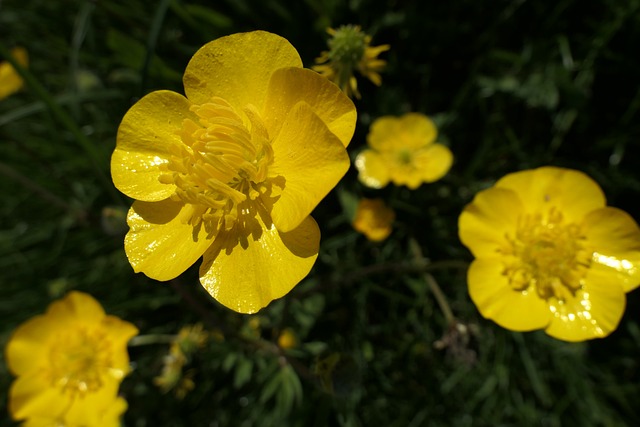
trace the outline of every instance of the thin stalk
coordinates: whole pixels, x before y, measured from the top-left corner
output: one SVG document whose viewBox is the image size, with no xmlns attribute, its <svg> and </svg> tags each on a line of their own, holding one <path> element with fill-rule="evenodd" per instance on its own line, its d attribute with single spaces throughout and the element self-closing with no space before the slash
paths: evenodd
<svg viewBox="0 0 640 427">
<path fill-rule="evenodd" d="M 446 297 L 442 291 L 434 277 L 425 271 L 424 278 L 441 310 L 448 324 L 451 325 L 456 322 L 455 316 L 454 316 Z M 424 258 L 418 242 L 412 237 L 409 242 L 410 247 L 414 260 L 418 263 L 424 263 Z"/>
</svg>

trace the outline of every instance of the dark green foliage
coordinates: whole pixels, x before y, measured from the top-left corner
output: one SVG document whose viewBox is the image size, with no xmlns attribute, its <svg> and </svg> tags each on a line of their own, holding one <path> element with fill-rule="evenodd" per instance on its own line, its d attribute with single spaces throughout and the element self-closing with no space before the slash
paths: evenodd
<svg viewBox="0 0 640 427">
<path fill-rule="evenodd" d="M 544 1 L 303 0 L 146 1 L 6 0 L 0 2 L 0 40 L 5 47 L 24 46 L 30 52 L 30 71 L 45 93 L 29 88 L 0 102 L 0 277 L 1 347 L 18 325 L 73 288 L 92 294 L 109 312 L 136 324 L 144 336 L 176 334 L 182 326 L 199 322 L 225 339 L 212 339 L 190 361 L 195 388 L 180 400 L 171 392 L 164 394 L 153 384 L 169 346 L 164 342 L 130 347 L 133 371 L 120 388 L 129 405 L 123 426 L 565 426 L 625 426 L 640 423 L 640 336 L 638 291 L 628 294 L 626 314 L 617 331 L 606 339 L 579 344 L 558 343 L 541 332 L 515 334 L 481 318 L 466 292 L 465 269 L 472 257 L 457 238 L 457 215 L 474 194 L 509 172 L 544 165 L 566 166 L 588 172 L 603 188 L 610 204 L 640 219 L 640 163 L 640 0 Z M 182 91 L 181 76 L 190 57 L 203 43 L 230 33 L 262 29 L 283 35 L 298 49 L 307 68 L 326 46 L 325 27 L 356 23 L 373 36 L 373 45 L 391 44 L 391 50 L 380 55 L 389 62 L 380 88 L 359 78 L 358 127 L 349 149 L 352 159 L 364 147 L 369 124 L 379 116 L 418 111 L 433 117 L 439 127 L 440 137 L 454 152 L 455 164 L 445 179 L 412 191 L 391 186 L 375 192 L 358 184 L 354 168 L 313 213 L 323 232 L 320 255 L 312 273 L 287 296 L 253 316 L 239 315 L 220 306 L 198 285 L 196 266 L 171 283 L 157 283 L 132 272 L 123 251 L 122 216 L 130 202 L 108 187 L 109 161 L 119 121 L 133 102 L 154 89 Z M 355 201 L 362 196 L 384 198 L 397 211 L 397 223 L 391 238 L 380 244 L 369 243 L 349 225 Z M 448 325 L 425 280 L 425 271 L 439 283 L 459 323 Z M 279 349 L 276 339 L 284 328 L 293 328 L 300 344 L 289 350 Z M 0 362 L 0 402 L 3 407 L 12 377 Z M 412 263 L 410 241 L 417 241 L 425 259 Z"/>
</svg>

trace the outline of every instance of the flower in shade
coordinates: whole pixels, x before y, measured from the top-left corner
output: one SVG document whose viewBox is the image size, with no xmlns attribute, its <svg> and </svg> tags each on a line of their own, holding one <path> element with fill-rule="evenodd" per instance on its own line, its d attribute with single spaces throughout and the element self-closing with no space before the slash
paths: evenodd
<svg viewBox="0 0 640 427">
<path fill-rule="evenodd" d="M 357 156 L 355 164 L 359 172 L 359 180 L 368 187 L 377 189 L 385 187 L 390 181 L 399 186 L 404 185 L 414 190 L 423 183 L 433 182 L 444 176 L 450 168 L 454 157 L 446 146 L 435 142 L 437 135 L 437 130 L 433 122 L 425 115 L 418 113 L 408 113 L 400 117 L 386 116 L 374 120 L 367 138 L 367 142 L 370 148 L 364 150 Z"/>
<path fill-rule="evenodd" d="M 353 103 L 334 85 L 313 71 L 303 68 L 299 54 L 288 41 L 271 33 L 258 31 L 227 36 L 210 42 L 197 51 L 187 66 L 183 79 L 186 97 L 172 91 L 159 91 L 146 95 L 126 113 L 119 128 L 111 165 L 112 179 L 119 190 L 136 200 L 128 213 L 129 231 L 125 238 L 125 251 L 134 270 L 162 282 L 175 278 L 201 257 L 200 281 L 212 296 L 225 306 L 240 312 L 252 313 L 287 293 L 308 274 L 317 257 L 320 237 L 318 226 L 309 214 L 349 169 L 349 160 L 346 149 L 355 129 L 356 113 Z"/>
<path fill-rule="evenodd" d="M 352 223 L 355 230 L 364 234 L 370 241 L 381 241 L 386 239 L 390 234 L 392 230 L 392 225 L 395 218 L 395 212 L 380 199 L 361 199 L 357 206 L 355 216 Z"/>
<path fill-rule="evenodd" d="M 5 98 L 21 89 L 24 83 L 22 78 L 8 61 L 0 62 L 0 99 Z M 19 47 L 15 47 L 11 52 L 11 54 L 16 61 L 23 67 L 27 67 L 28 63 L 28 55 L 26 49 Z"/>
<path fill-rule="evenodd" d="M 543 167 L 505 175 L 492 187 L 477 194 L 472 202 L 466 206 L 459 219 L 459 238 L 471 251 L 475 258 L 468 271 L 468 284 L 470 296 L 482 315 L 511 330 L 520 331 L 543 329 L 551 336 L 568 341 L 577 341 L 606 336 L 617 328 L 625 307 L 625 294 L 640 284 L 640 231 L 635 221 L 624 211 L 607 206 L 602 190 L 594 181 L 581 172 L 554 167 Z"/>
<path fill-rule="evenodd" d="M 79 292 L 71 292 L 64 298 L 52 303 L 44 314 L 32 318 L 21 325 L 15 330 L 6 347 L 6 361 L 11 372 L 17 376 L 9 391 L 9 411 L 14 420 L 26 420 L 26 426 L 119 426 L 119 418 L 127 407 L 126 401 L 117 395 L 121 380 L 129 373 L 129 359 L 127 351 L 127 341 L 139 332 L 133 325 L 114 316 L 106 315 L 99 303 L 89 295 Z"/>
<path fill-rule="evenodd" d="M 327 31 L 331 37 L 328 42 L 329 50 L 323 51 L 316 61 L 316 65 L 312 68 L 336 84 L 350 97 L 361 98 L 357 86 L 357 81 L 354 74 L 356 70 L 377 86 L 381 86 L 381 77 L 379 73 L 386 65 L 386 61 L 378 59 L 378 55 L 383 52 L 389 50 L 390 45 L 370 46 L 371 36 L 362 32 L 360 26 L 347 25 L 334 29 L 328 27 Z"/>
</svg>

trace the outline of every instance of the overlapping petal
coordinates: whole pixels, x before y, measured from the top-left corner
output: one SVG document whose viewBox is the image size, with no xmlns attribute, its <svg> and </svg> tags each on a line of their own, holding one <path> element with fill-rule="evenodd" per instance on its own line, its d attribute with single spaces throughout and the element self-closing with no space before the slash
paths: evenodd
<svg viewBox="0 0 640 427">
<path fill-rule="evenodd" d="M 522 214 L 524 207 L 519 197 L 514 191 L 497 187 L 493 187 L 477 194 L 471 203 L 466 206 L 460 216 L 458 224 L 460 238 L 463 244 L 468 247 L 475 257 L 496 257 L 505 244 L 507 235 L 512 234 L 517 227 L 518 217 Z"/>
<path fill-rule="evenodd" d="M 565 217 L 568 222 L 579 221 L 591 211 L 605 206 L 606 202 L 604 195 L 598 184 L 582 172 L 568 169 L 553 167 L 542 167 L 536 169 L 517 172 L 509 174 L 497 181 L 496 187 L 511 189 L 521 196 L 528 210 L 532 212 L 547 212 L 552 206 L 559 210 Z"/>
<path fill-rule="evenodd" d="M 342 143 L 344 147 L 348 145 L 354 133 L 357 113 L 352 101 L 343 94 L 338 87 L 325 78 L 308 69 L 290 67 L 277 70 L 272 74 L 269 84 L 264 113 L 265 120 L 271 138 L 276 138 L 294 106 L 301 102 L 305 103 L 310 106 L 314 113 L 326 124 L 328 128 Z"/>
<path fill-rule="evenodd" d="M 634 219 L 624 211 L 610 207 L 605 207 L 591 212 L 585 217 L 584 222 L 585 235 L 590 244 L 595 250 L 593 257 L 593 268 L 600 268 L 604 277 L 600 279 L 606 282 L 620 283 L 626 293 L 634 289 L 640 284 L 640 229 Z"/>
<path fill-rule="evenodd" d="M 180 141 L 179 133 L 184 119 L 198 120 L 196 116 L 189 109 L 191 103 L 183 96 L 171 91 L 156 91 L 147 95 L 134 104 L 125 115 L 118 129 L 117 144 L 111 159 L 111 173 L 114 184 L 121 192 L 137 200 L 148 201 L 161 201 L 175 193 L 175 185 L 162 183 L 158 180 L 162 172 L 159 166 L 168 162 L 170 145 Z"/>
<path fill-rule="evenodd" d="M 164 281 L 170 280 L 178 276 L 200 258 L 211 244 L 211 237 L 205 227 L 195 227 L 188 223 L 194 210 L 192 206 L 168 200 L 157 202 L 135 202 L 129 212 L 127 219 L 130 229 L 125 238 L 125 250 L 130 263 L 136 272 L 143 271 L 148 276 L 157 280 Z"/>
<path fill-rule="evenodd" d="M 468 287 L 471 298 L 483 316 L 494 321 L 503 327 L 517 331 L 527 331 L 544 328 L 548 325 L 552 317 L 548 304 L 536 294 L 535 290 L 523 291 L 516 291 L 509 285 L 507 277 L 503 274 L 503 267 L 500 258 L 480 258 L 473 261 L 468 272 Z"/>
<path fill-rule="evenodd" d="M 285 181 L 280 198 L 274 203 L 271 215 L 278 229 L 284 232 L 292 230 L 300 224 L 339 181 L 349 168 L 349 158 L 341 142 L 305 102 L 299 102 L 290 112 L 273 144 L 274 160 L 270 170 L 271 175 L 284 177 Z"/>
<path fill-rule="evenodd" d="M 301 280 L 308 274 L 316 260 L 319 246 L 320 232 L 316 222 L 309 216 L 296 228 L 286 233 L 279 232 L 273 224 L 266 225 L 265 221 L 269 222 L 268 214 L 256 216 L 254 224 L 249 224 L 241 240 L 234 233 L 225 233 L 218 236 L 211 247 L 204 256 L 204 260 L 200 270 L 200 280 L 209 293 L 220 303 L 236 311 L 244 313 L 254 313 L 272 301 L 285 295 Z"/>
<path fill-rule="evenodd" d="M 554 317 L 545 332 L 549 335 L 562 340 L 573 342 L 582 341 L 595 338 L 601 338 L 606 336 L 616 329 L 624 312 L 626 303 L 626 296 L 621 287 L 615 283 L 608 281 L 596 271 L 591 271 L 587 278 L 587 285 L 584 290 L 579 291 L 576 296 L 560 304 L 556 302 L 550 303 L 555 311 Z"/>
<path fill-rule="evenodd" d="M 247 105 L 252 103 L 260 112 L 264 105 L 271 76 L 278 69 L 289 67 L 302 67 L 302 62 L 295 48 L 285 39 L 274 34 L 262 31 L 235 34 L 219 38 L 205 45 L 196 52 L 187 66 L 183 80 L 187 98 L 196 105 L 205 103 L 215 96 L 223 98 L 239 111 Z"/>
</svg>

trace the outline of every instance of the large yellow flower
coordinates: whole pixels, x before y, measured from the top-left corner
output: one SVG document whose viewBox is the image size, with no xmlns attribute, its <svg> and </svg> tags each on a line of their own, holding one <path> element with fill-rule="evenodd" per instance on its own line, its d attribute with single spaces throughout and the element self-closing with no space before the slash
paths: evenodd
<svg viewBox="0 0 640 427">
<path fill-rule="evenodd" d="M 491 188 L 480 192 L 464 210 L 459 219 L 460 239 L 476 257 L 468 272 L 468 285 L 471 298 L 483 316 L 508 329 L 519 331 L 543 329 L 551 336 L 568 341 L 577 341 L 606 336 L 617 327 L 625 307 L 625 294 L 640 284 L 640 231 L 635 221 L 623 211 L 606 205 L 605 197 L 597 184 L 582 172 L 554 167 L 543 167 L 506 175 Z"/>
<path fill-rule="evenodd" d="M 6 361 L 11 372 L 17 376 L 9 391 L 9 412 L 15 420 L 26 420 L 27 426 L 82 426 L 86 427 L 119 426 L 119 417 L 127 409 L 126 401 L 117 396 L 119 385 L 129 371 L 129 360 L 127 350 L 127 341 L 139 332 L 132 324 L 113 316 L 106 315 L 99 303 L 89 295 L 78 292 L 70 292 L 64 299 L 53 302 L 44 314 L 31 318 L 16 329 L 6 346 Z"/>
<path fill-rule="evenodd" d="M 371 149 L 365 149 L 357 156 L 355 164 L 359 172 L 359 179 L 366 186 L 377 189 L 385 187 L 390 181 L 397 185 L 405 185 L 411 189 L 415 189 L 423 183 L 428 183 L 436 181 L 446 174 L 450 168 L 454 157 L 446 146 L 435 142 L 437 135 L 437 129 L 431 120 L 425 115 L 418 113 L 408 113 L 401 117 L 384 116 L 374 121 L 366 140 Z"/>
<path fill-rule="evenodd" d="M 24 82 L 22 78 L 8 61 L 0 62 L 0 99 L 7 97 L 22 88 Z M 28 65 L 28 56 L 27 52 L 24 48 L 19 47 L 12 49 L 11 54 L 19 64 L 25 67 Z"/>
<path fill-rule="evenodd" d="M 204 46 L 191 58 L 184 75 L 185 96 L 169 91 L 156 91 L 142 98 L 125 115 L 119 129 L 111 166 L 113 181 L 119 190 L 136 200 L 128 215 L 129 231 L 125 239 L 125 250 L 134 270 L 161 281 L 174 279 L 204 254 L 199 280 L 213 297 L 226 306 L 240 312 L 254 312 L 290 291 L 311 269 L 318 254 L 319 229 L 309 213 L 337 183 L 350 166 L 346 149 L 355 128 L 356 112 L 351 101 L 334 85 L 311 70 L 304 69 L 297 51 L 285 39 L 270 33 L 258 31 L 223 37 Z"/>
</svg>

